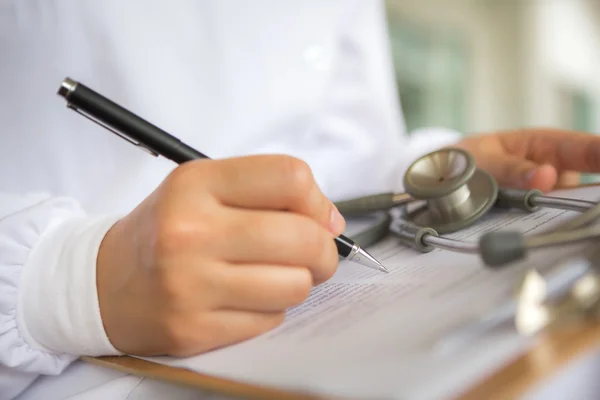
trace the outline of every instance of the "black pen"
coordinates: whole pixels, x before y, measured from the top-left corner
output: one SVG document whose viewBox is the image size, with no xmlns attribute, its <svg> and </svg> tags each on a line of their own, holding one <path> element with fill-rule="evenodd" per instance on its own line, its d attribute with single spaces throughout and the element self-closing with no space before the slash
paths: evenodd
<svg viewBox="0 0 600 400">
<path fill-rule="evenodd" d="M 196 159 L 209 159 L 209 157 L 185 144 L 175 137 L 155 126 L 82 84 L 66 77 L 58 90 L 58 94 L 67 101 L 67 106 L 75 111 L 156 157 L 160 155 L 179 164 Z M 385 272 L 389 272 L 384 266 L 366 251 L 346 236 L 341 235 L 335 238 L 338 254 L 344 258 L 362 265 Z"/>
</svg>

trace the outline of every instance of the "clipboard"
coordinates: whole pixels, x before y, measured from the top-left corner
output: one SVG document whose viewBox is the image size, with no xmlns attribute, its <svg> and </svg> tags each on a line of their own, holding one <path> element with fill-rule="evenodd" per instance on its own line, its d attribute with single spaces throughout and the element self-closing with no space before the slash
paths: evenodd
<svg viewBox="0 0 600 400">
<path fill-rule="evenodd" d="M 568 362 L 600 347 L 600 323 L 591 323 L 587 325 L 553 331 L 541 336 L 538 342 L 532 349 L 508 364 L 500 367 L 486 379 L 476 384 L 464 393 L 458 396 L 456 400 L 506 399 L 517 398 L 523 395 L 534 386 L 561 370 Z M 192 387 L 210 392 L 248 399 L 307 400 L 339 400 L 333 397 L 326 397 L 294 392 L 283 391 L 275 388 L 255 386 L 198 373 L 185 369 L 168 366 L 129 356 L 94 357 L 83 357 L 81 360 L 100 366 L 117 370 L 134 375 Z"/>
<path fill-rule="evenodd" d="M 535 345 L 512 361 L 497 368 L 487 377 L 456 397 L 461 400 L 479 400 L 484 398 L 488 400 L 518 398 L 524 395 L 534 386 L 561 370 L 568 362 L 600 347 L 600 321 L 591 321 L 581 325 L 567 326 L 540 334 Z M 173 367 L 130 356 L 111 356 L 107 357 L 82 357 L 81 360 L 96 365 L 147 378 L 193 387 L 204 391 L 222 395 L 250 399 L 307 400 L 336 400 L 338 398 L 297 392 L 291 392 L 271 387 L 253 385 L 203 374 L 182 368 Z M 365 224 L 363 220 L 352 233 L 352 239 L 367 247 L 374 239 L 384 236 L 385 217 L 381 215 L 374 215 L 371 224 Z M 600 183 L 591 183 L 570 187 L 559 188 L 566 189 L 600 186 Z"/>
</svg>

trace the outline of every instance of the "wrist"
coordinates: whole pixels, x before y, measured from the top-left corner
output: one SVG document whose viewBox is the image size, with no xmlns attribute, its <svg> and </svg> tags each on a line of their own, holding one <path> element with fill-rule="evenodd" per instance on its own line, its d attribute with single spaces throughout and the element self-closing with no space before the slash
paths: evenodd
<svg viewBox="0 0 600 400">
<path fill-rule="evenodd" d="M 103 324 L 103 327 L 113 346 L 117 348 L 122 348 L 120 340 L 124 333 L 119 330 L 125 325 L 120 317 L 128 313 L 124 312 L 128 307 L 126 295 L 122 296 L 123 292 L 127 292 L 127 284 L 132 271 L 137 264 L 134 256 L 130 250 L 131 246 L 124 245 L 128 238 L 125 221 L 121 220 L 116 223 L 108 230 L 101 243 L 98 252 L 96 273 L 99 309 Z"/>
</svg>

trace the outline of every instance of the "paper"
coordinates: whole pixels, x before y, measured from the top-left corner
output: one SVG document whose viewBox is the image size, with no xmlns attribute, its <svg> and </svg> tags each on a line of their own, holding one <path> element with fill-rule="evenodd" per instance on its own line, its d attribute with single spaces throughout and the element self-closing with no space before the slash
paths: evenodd
<svg viewBox="0 0 600 400">
<path fill-rule="evenodd" d="M 351 398 L 403 398 L 434 399 L 447 398 L 460 393 L 517 356 L 530 345 L 529 340 L 518 336 L 511 326 L 500 327 L 455 352 L 439 352 L 438 343 L 449 333 L 511 299 L 525 270 L 535 266 L 543 270 L 551 268 L 558 259 L 581 249 L 579 245 L 536 251 L 525 261 L 497 271 L 485 268 L 478 256 L 438 250 L 425 254 L 400 246 L 394 238 L 388 238 L 368 250 L 391 271 L 385 274 L 343 261 L 335 276 L 327 282 L 315 288 L 305 303 L 290 310 L 283 325 L 264 335 L 237 345 L 195 357 L 181 359 L 164 357 L 151 360 L 233 380 L 290 390 Z M 447 236 L 458 239 L 475 241 L 483 232 L 500 229 L 516 229 L 530 233 L 543 231 L 576 213 L 545 208 L 532 214 L 515 211 L 493 211 L 472 228 Z M 557 194 L 566 197 L 596 200 L 600 195 L 599 188 L 585 188 Z"/>
</svg>

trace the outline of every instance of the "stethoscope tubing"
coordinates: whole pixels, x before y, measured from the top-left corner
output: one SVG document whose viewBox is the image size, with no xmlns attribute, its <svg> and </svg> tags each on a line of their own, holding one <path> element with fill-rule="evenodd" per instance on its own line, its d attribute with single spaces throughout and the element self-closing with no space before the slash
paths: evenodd
<svg viewBox="0 0 600 400">
<path fill-rule="evenodd" d="M 473 254 L 477 254 L 479 250 L 478 244 L 474 242 L 461 241 L 440 236 L 435 236 L 430 234 L 426 234 L 422 239 L 423 243 L 428 246 L 435 248 L 451 251 L 460 253 Z"/>
<path fill-rule="evenodd" d="M 572 244 L 600 237 L 600 226 L 593 226 L 579 229 L 575 231 L 553 232 L 542 234 L 532 235 L 525 238 L 525 247 L 529 249 L 543 248 L 552 246 Z M 440 249 L 461 253 L 476 254 L 480 251 L 478 243 L 474 242 L 461 241 L 440 236 L 436 236 L 429 234 L 425 234 L 421 239 L 424 245 Z"/>
<path fill-rule="evenodd" d="M 600 205 L 586 200 L 569 199 L 539 195 L 530 197 L 530 203 L 536 207 L 540 206 L 567 211 L 577 211 L 583 213 L 558 226 L 538 234 L 526 235 L 518 231 L 506 231 L 490 232 L 482 236 L 478 242 L 470 242 L 439 236 L 435 230 L 427 227 L 416 227 L 405 221 L 397 220 L 391 222 L 389 230 L 405 244 L 421 252 L 426 253 L 436 249 L 468 254 L 480 254 L 488 266 L 495 267 L 500 267 L 524 257 L 529 250 L 554 246 L 574 244 L 596 238 L 600 238 L 600 225 L 585 226 L 596 220 L 600 215 Z M 561 226 L 569 229 L 560 229 Z"/>
<path fill-rule="evenodd" d="M 541 195 L 535 195 L 531 197 L 530 201 L 534 206 L 551 208 L 560 209 L 567 211 L 585 212 L 596 205 L 598 203 L 582 200 L 576 199 L 572 199 L 556 197 Z"/>
</svg>

